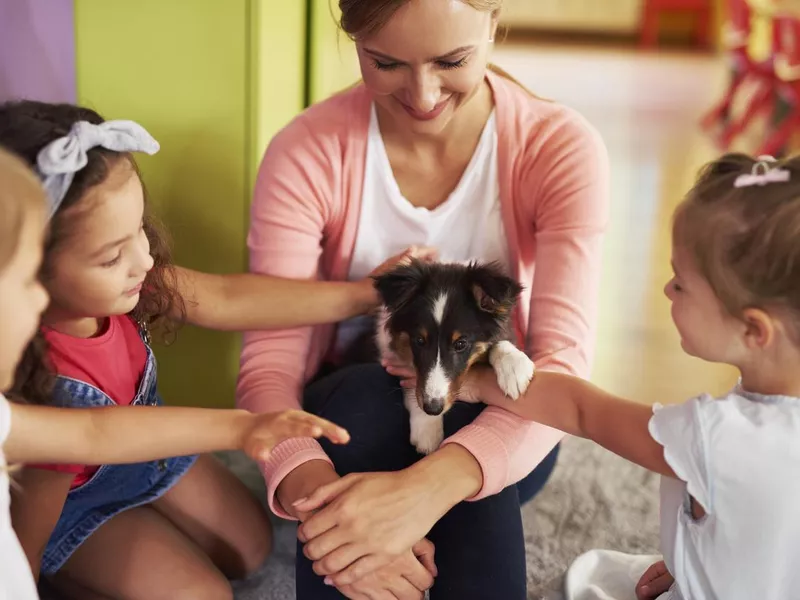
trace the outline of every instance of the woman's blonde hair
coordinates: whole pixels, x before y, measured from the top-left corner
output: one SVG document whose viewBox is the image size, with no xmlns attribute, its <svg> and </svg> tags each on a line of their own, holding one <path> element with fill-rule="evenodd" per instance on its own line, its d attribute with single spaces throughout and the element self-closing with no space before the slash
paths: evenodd
<svg viewBox="0 0 800 600">
<path fill-rule="evenodd" d="M 341 16 L 339 20 L 339 27 L 354 41 L 368 37 L 384 27 L 395 13 L 411 0 L 339 0 L 339 5 Z M 494 17 L 498 18 L 505 0 L 459 0 L 464 3 L 479 11 L 492 13 Z M 516 79 L 503 69 L 494 64 L 490 63 L 488 69 L 518 85 L 534 97 L 535 95 Z"/>
<path fill-rule="evenodd" d="M 38 179 L 21 159 L 0 147 L 0 273 L 11 262 L 18 248 L 23 224 L 31 209 L 43 211 L 45 206 L 45 195 Z"/>
<path fill-rule="evenodd" d="M 794 334 L 800 344 L 800 157 L 781 161 L 761 160 L 742 154 L 727 154 L 703 168 L 696 184 L 676 211 L 673 229 L 673 244 L 689 251 L 699 272 L 708 282 L 728 312 L 738 318 L 746 308 L 777 310 L 787 314 Z M 778 176 L 753 180 L 752 175 L 763 175 L 766 171 Z"/>
</svg>

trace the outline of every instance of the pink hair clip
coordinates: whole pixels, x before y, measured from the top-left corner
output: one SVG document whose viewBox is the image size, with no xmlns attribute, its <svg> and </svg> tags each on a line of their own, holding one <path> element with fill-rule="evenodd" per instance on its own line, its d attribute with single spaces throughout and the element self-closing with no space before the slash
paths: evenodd
<svg viewBox="0 0 800 600">
<path fill-rule="evenodd" d="M 790 180 L 790 171 L 780 168 L 771 168 L 771 163 L 777 162 L 773 157 L 764 155 L 758 157 L 758 162 L 754 165 L 750 174 L 742 174 L 737 177 L 734 183 L 734 188 L 740 188 L 749 187 L 755 185 L 763 186 L 769 183 L 786 182 Z"/>
</svg>

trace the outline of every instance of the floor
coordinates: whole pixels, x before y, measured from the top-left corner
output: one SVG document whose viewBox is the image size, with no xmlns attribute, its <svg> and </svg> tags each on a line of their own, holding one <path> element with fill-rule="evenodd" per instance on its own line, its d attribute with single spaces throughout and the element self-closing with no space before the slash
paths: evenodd
<svg viewBox="0 0 800 600">
<path fill-rule="evenodd" d="M 607 145 L 612 171 L 612 216 L 605 249 L 597 355 L 592 378 L 601 387 L 641 402 L 679 402 L 701 391 L 721 392 L 735 382 L 735 374 L 727 367 L 710 365 L 684 355 L 669 315 L 669 305 L 661 290 L 670 276 L 670 220 L 675 206 L 692 184 L 697 169 L 720 153 L 696 127 L 700 116 L 724 88 L 726 73 L 720 58 L 681 53 L 643 54 L 630 50 L 551 47 L 535 48 L 528 46 L 500 46 L 493 59 L 534 92 L 575 108 L 598 128 Z"/>
</svg>

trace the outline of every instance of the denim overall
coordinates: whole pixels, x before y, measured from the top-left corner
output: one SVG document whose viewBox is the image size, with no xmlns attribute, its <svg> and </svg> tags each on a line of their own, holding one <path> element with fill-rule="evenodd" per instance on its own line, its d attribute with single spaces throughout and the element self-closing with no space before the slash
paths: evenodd
<svg viewBox="0 0 800 600">
<path fill-rule="evenodd" d="M 85 483 L 69 492 L 60 517 L 46 547 L 41 564 L 41 574 L 51 575 L 57 572 L 84 541 L 102 525 L 116 515 L 126 510 L 152 502 L 166 493 L 194 463 L 196 456 L 189 456 L 125 465 L 104 465 Z M 116 406 L 115 402 L 96 387 L 71 378 L 58 376 L 54 394 L 54 405 L 72 407 L 93 407 Z M 146 328 L 140 325 L 140 334 L 147 351 L 146 366 L 132 405 L 143 406 L 160 406 L 164 403 L 157 392 L 156 360 L 150 347 Z"/>
</svg>

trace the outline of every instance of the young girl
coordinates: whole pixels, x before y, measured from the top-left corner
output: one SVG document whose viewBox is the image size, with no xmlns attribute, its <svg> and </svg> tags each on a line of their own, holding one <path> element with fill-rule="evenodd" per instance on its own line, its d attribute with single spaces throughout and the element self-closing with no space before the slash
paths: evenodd
<svg viewBox="0 0 800 600">
<path fill-rule="evenodd" d="M 757 160 L 741 155 L 727 155 L 707 166 L 676 213 L 673 232 L 673 277 L 664 291 L 672 303 L 672 316 L 685 351 L 704 360 L 729 364 L 741 371 L 740 383 L 720 399 L 704 394 L 678 405 L 664 406 L 624 401 L 574 377 L 538 372 L 523 397 L 514 402 L 503 396 L 492 373 L 481 371 L 467 385 L 463 394 L 577 436 L 588 438 L 627 459 L 663 475 L 661 491 L 661 549 L 664 557 L 640 577 L 648 564 L 638 557 L 595 551 L 581 557 L 569 570 L 565 595 L 570 599 L 752 600 L 797 598 L 800 593 L 800 518 L 797 507 L 800 497 L 800 157 L 778 164 L 766 157 Z M 301 509 L 312 509 L 325 494 L 322 490 Z"/>
<path fill-rule="evenodd" d="M 37 597 L 30 568 L 11 527 L 9 515 L 9 483 L 5 459 L 13 463 L 31 461 L 78 461 L 116 463 L 149 460 L 167 456 L 226 449 L 241 449 L 256 459 L 263 459 L 279 441 L 300 435 L 325 435 L 338 442 L 347 442 L 346 432 L 314 416 L 297 411 L 258 416 L 241 411 L 165 408 L 74 410 L 9 404 L 2 394 L 12 383 L 14 371 L 24 348 L 36 331 L 40 316 L 48 302 L 48 295 L 37 279 L 41 260 L 46 206 L 41 188 L 35 177 L 20 160 L 0 150 L 0 598 L 31 600 Z"/>
<path fill-rule="evenodd" d="M 35 338 L 20 363 L 12 394 L 30 403 L 77 407 L 161 405 L 156 388 L 156 364 L 149 346 L 149 328 L 161 324 L 168 333 L 183 320 L 220 329 L 260 328 L 337 320 L 363 311 L 376 302 L 370 283 L 324 285 L 310 282 L 290 282 L 256 276 L 211 276 L 173 268 L 165 240 L 146 211 L 144 191 L 131 152 L 155 153 L 159 145 L 142 127 L 129 121 L 105 121 L 94 111 L 68 105 L 21 102 L 0 106 L 0 142 L 27 160 L 37 170 L 48 193 L 49 234 L 46 240 L 41 279 L 51 299 Z M 113 467 L 39 464 L 23 469 L 18 478 L 21 490 L 12 506 L 13 524 L 35 574 L 45 573 L 61 588 L 77 597 L 172 598 L 227 598 L 231 593 L 227 578 L 243 577 L 262 563 L 271 546 L 267 514 L 240 481 L 209 456 L 182 456 L 170 459 Z M 152 436 L 152 430 L 130 431 L 144 441 Z"/>
</svg>

